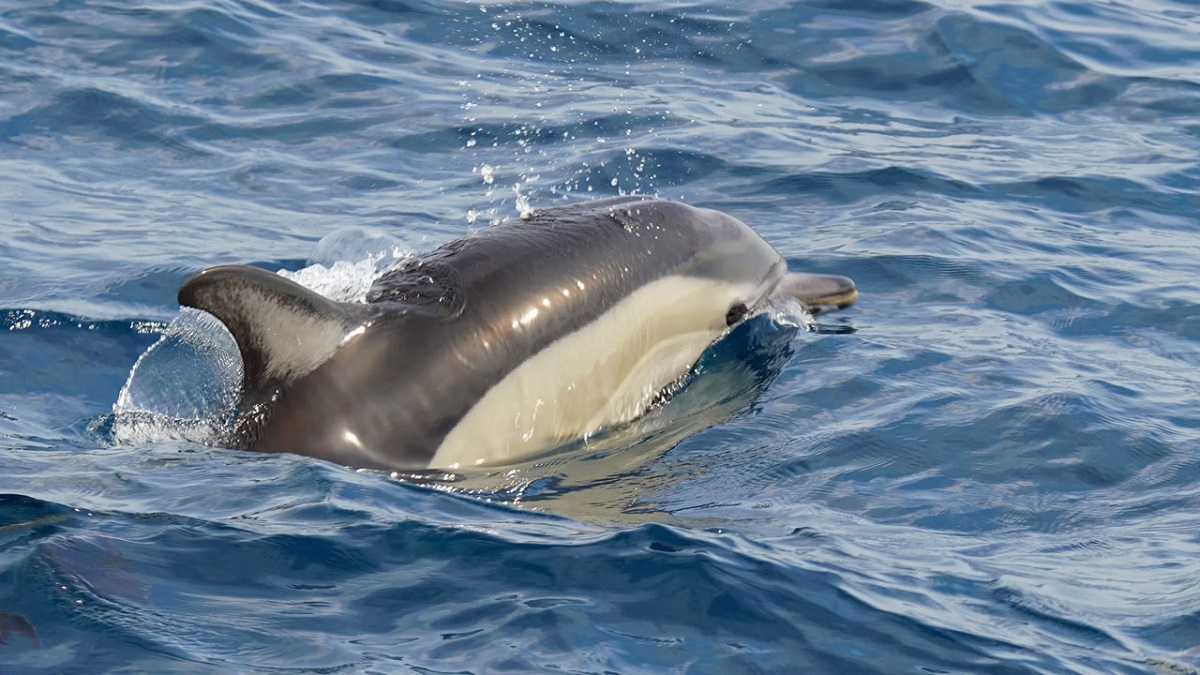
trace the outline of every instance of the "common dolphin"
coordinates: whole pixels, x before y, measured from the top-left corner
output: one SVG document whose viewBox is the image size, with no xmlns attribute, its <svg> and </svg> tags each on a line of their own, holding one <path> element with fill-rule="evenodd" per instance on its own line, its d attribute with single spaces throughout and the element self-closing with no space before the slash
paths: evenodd
<svg viewBox="0 0 1200 675">
<path fill-rule="evenodd" d="M 644 197 L 621 197 L 538 210 L 528 217 L 492 227 L 405 261 L 376 280 L 363 303 L 336 303 L 270 271 L 246 266 L 215 266 L 188 279 L 179 292 L 179 304 L 211 313 L 226 326 L 240 349 L 244 370 L 241 414 L 231 443 L 255 451 L 298 453 L 357 467 L 382 469 L 443 468 L 506 463 L 638 417 L 670 386 L 680 381 L 712 343 L 781 293 L 814 310 L 852 305 L 859 291 L 846 277 L 789 273 L 783 258 L 744 223 L 722 212 Z"/>
</svg>

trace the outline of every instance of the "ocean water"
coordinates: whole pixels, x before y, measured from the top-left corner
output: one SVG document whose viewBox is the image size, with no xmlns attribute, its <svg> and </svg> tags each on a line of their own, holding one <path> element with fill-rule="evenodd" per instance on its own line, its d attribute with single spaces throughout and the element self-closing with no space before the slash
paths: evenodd
<svg viewBox="0 0 1200 675">
<path fill-rule="evenodd" d="M 650 673 L 933 672 L 1198 672 L 1200 658 L 1200 6 L 1180 0 L 1057 1 L 889 0 L 719 2 L 338 0 L 26 1 L 0 4 L 0 673 L 187 672 Z M 174 295 L 183 278 L 208 265 L 244 261 L 289 274 L 328 294 L 351 299 L 395 259 L 552 204 L 636 191 L 722 209 L 751 224 L 799 270 L 845 274 L 859 282 L 861 302 L 838 315 L 757 317 L 706 353 L 684 391 L 638 422 L 518 465 L 459 475 L 393 475 L 217 447 L 238 371 L 228 340 L 201 314 L 179 314 Z"/>
</svg>

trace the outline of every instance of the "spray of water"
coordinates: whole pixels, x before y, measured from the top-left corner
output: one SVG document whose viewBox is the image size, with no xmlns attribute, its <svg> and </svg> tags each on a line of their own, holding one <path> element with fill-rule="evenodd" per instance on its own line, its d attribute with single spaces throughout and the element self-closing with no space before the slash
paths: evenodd
<svg viewBox="0 0 1200 675">
<path fill-rule="evenodd" d="M 812 331 L 816 329 L 817 325 L 814 315 L 799 302 L 793 298 L 787 297 L 771 297 L 763 311 L 775 323 L 782 326 Z"/>
<path fill-rule="evenodd" d="M 144 444 L 168 439 L 207 444 L 218 443 L 232 428 L 242 380 L 241 359 L 232 336 L 218 320 L 204 312 L 185 308 L 164 330 L 161 338 L 136 360 L 114 405 L 111 426 L 112 441 L 118 444 Z M 362 302 L 375 279 L 409 254 L 396 239 L 387 234 L 356 228 L 333 232 L 318 243 L 312 265 L 296 271 L 279 270 L 280 274 L 335 301 Z"/>
</svg>

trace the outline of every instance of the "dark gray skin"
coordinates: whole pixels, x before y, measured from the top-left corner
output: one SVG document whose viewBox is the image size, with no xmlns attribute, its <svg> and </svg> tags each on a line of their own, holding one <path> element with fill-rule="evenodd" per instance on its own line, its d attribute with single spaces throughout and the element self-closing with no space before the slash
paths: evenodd
<svg viewBox="0 0 1200 675">
<path fill-rule="evenodd" d="M 540 210 L 528 218 L 496 226 L 409 260 L 376 280 L 365 304 L 334 303 L 280 276 L 255 268 L 234 265 L 210 269 L 188 280 L 179 292 L 179 304 L 210 312 L 224 323 L 236 340 L 244 362 L 243 413 L 232 444 L 262 452 L 293 452 L 357 467 L 385 469 L 425 468 L 444 438 L 483 395 L 516 367 L 558 339 L 588 324 L 640 287 L 673 274 L 753 286 L 755 292 L 728 307 L 726 322 L 733 326 L 762 304 L 786 276 L 786 262 L 747 226 L 726 214 L 676 203 L 630 196 Z M 347 332 L 366 326 L 309 373 L 271 377 L 268 363 L 281 357 L 261 336 L 280 328 L 270 322 L 281 310 L 322 322 L 334 322 Z M 810 306 L 851 303 L 858 293 L 848 278 L 789 274 L 789 294 Z M 575 292 L 526 324 L 515 325 L 514 318 L 552 290 L 566 287 Z M 260 303 L 272 303 L 272 311 L 263 311 Z M 302 346 L 307 336 L 295 335 Z"/>
</svg>

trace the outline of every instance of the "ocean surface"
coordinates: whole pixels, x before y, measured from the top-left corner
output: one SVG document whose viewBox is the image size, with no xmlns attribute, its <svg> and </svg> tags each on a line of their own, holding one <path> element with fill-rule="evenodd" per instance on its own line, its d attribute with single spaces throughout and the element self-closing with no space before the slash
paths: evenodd
<svg viewBox="0 0 1200 675">
<path fill-rule="evenodd" d="M 1181 1 L 872 0 L 486 3 L 419 0 L 0 1 L 0 672 L 765 673 L 1199 672 L 1200 666 L 1200 5 Z M 199 312 L 180 315 L 174 294 L 185 277 L 211 264 L 245 262 L 280 271 L 334 297 L 355 298 L 394 261 L 537 208 L 633 192 L 722 209 L 752 225 L 799 270 L 853 276 L 863 296 L 848 312 L 815 316 L 759 315 L 708 351 L 681 393 L 637 422 L 522 464 L 453 475 L 368 473 L 303 457 L 224 450 L 216 441 L 237 391 L 238 359 L 227 337 Z"/>
</svg>

